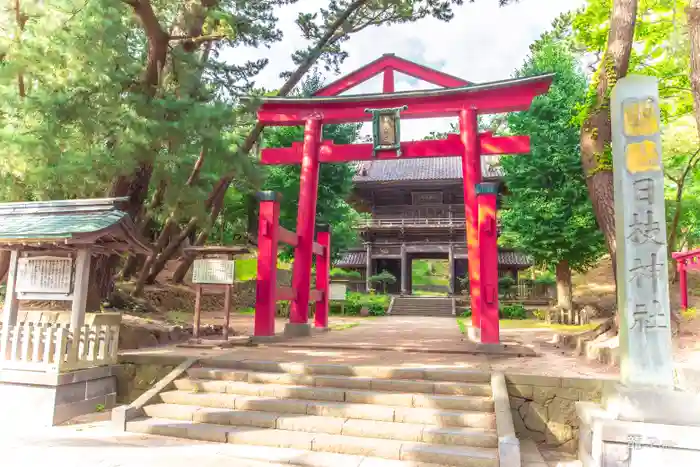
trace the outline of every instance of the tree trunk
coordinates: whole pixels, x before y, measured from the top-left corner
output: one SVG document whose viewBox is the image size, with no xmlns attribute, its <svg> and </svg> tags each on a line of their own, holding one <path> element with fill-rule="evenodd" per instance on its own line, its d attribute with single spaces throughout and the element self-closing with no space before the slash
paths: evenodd
<svg viewBox="0 0 700 467">
<path fill-rule="evenodd" d="M 688 25 L 690 45 L 690 79 L 694 105 L 695 117 L 697 124 L 697 128 L 700 136 L 700 0 L 690 0 L 688 8 L 686 9 L 688 20 Z"/>
<path fill-rule="evenodd" d="M 582 166 L 587 179 L 587 184 L 597 221 L 604 235 L 612 260 L 613 272 L 616 273 L 616 252 L 614 198 L 612 164 L 610 105 L 610 94 L 616 82 L 627 74 L 634 33 L 637 10 L 637 0 L 614 0 L 611 15 L 610 28 L 607 45 L 590 91 L 591 102 L 589 102 L 588 115 L 582 127 L 581 136 L 581 144 Z"/>
<path fill-rule="evenodd" d="M 571 270 L 568 261 L 562 259 L 556 266 L 556 276 L 557 298 L 557 307 L 567 311 L 571 311 L 573 307 L 572 284 L 572 279 Z"/>
</svg>

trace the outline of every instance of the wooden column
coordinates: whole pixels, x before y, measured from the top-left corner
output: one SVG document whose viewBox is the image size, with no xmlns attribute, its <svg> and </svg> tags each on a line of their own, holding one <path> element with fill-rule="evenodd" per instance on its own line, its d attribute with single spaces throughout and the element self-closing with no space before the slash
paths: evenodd
<svg viewBox="0 0 700 467">
<path fill-rule="evenodd" d="M 459 118 L 460 128 L 460 139 L 463 145 L 462 163 L 464 190 L 465 213 L 467 228 L 468 269 L 470 296 L 472 315 L 472 327 L 478 339 L 481 318 L 481 286 L 480 253 L 478 233 L 478 208 L 475 185 L 481 181 L 480 148 L 478 134 L 477 109 L 465 109 L 460 112 Z"/>
<path fill-rule="evenodd" d="M 448 292 L 451 297 L 455 294 L 455 276 L 454 247 L 450 242 L 448 253 L 448 267 L 449 275 Z"/>
<path fill-rule="evenodd" d="M 277 259 L 279 240 L 280 195 L 272 191 L 257 192 L 257 197 L 260 202 L 259 214 L 257 274 L 255 311 L 254 322 L 254 336 L 275 336 L 275 319 L 277 276 Z"/>
<path fill-rule="evenodd" d="M 313 252 L 314 232 L 317 202 L 319 169 L 319 153 L 321 130 L 321 121 L 314 116 L 306 120 L 304 131 L 303 153 L 301 165 L 300 186 L 296 233 L 298 237 L 298 243 L 294 253 L 293 278 L 292 284 L 297 297 L 292 301 L 290 313 L 290 324 L 307 324 L 308 320 Z"/>
<path fill-rule="evenodd" d="M 329 302 L 330 296 L 330 275 L 331 263 L 330 259 L 331 247 L 331 230 L 329 225 L 326 224 L 317 226 L 317 241 L 323 248 L 323 255 L 316 255 L 316 289 L 322 292 L 322 296 L 321 300 L 315 303 L 315 311 L 314 324 L 316 328 L 323 329 L 328 329 Z"/>
<path fill-rule="evenodd" d="M 372 250 L 371 243 L 367 243 L 366 246 L 366 293 L 368 293 L 371 288 L 371 283 L 370 278 L 372 275 L 372 258 L 371 254 Z"/>
<path fill-rule="evenodd" d="M 9 268 L 7 273 L 6 292 L 2 317 L 2 336 L 0 342 L 0 353 L 4 358 L 7 354 L 7 349 L 6 345 L 9 344 L 9 335 L 10 327 L 16 325 L 18 312 L 18 302 L 16 292 L 17 270 L 19 255 L 19 250 L 12 250 L 11 252 Z"/>
<path fill-rule="evenodd" d="M 89 280 L 91 257 L 89 249 L 82 249 L 77 251 L 75 266 L 75 277 L 73 291 L 73 297 L 71 311 L 71 321 L 70 326 L 72 331 L 78 331 L 84 324 L 88 289 L 89 285 Z"/>
<path fill-rule="evenodd" d="M 409 268 L 407 250 L 405 243 L 402 243 L 401 246 L 401 292 L 400 290 L 401 295 L 405 295 L 409 294 L 408 287 Z"/>
</svg>

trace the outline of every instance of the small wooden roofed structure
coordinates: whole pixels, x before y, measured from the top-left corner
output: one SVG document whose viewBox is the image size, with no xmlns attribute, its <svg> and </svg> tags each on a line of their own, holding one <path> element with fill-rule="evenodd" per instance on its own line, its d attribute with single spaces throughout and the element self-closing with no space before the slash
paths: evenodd
<svg viewBox="0 0 700 467">
<path fill-rule="evenodd" d="M 17 250 L 67 249 L 71 250 L 89 247 L 92 254 L 110 254 L 128 251 L 143 254 L 151 254 L 151 249 L 146 242 L 136 231 L 135 226 L 128 214 L 118 209 L 119 203 L 125 202 L 128 198 L 105 198 L 101 199 L 0 203 L 0 249 Z"/>
</svg>

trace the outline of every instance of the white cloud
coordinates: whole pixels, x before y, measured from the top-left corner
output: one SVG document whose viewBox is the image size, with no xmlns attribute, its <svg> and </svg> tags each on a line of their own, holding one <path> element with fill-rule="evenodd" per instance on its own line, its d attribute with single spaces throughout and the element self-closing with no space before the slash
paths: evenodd
<svg viewBox="0 0 700 467">
<path fill-rule="evenodd" d="M 371 28 L 354 35 L 343 45 L 349 56 L 341 67 L 342 74 L 348 73 L 386 53 L 391 53 L 473 82 L 493 81 L 510 77 L 528 55 L 529 45 L 550 27 L 551 23 L 559 14 L 582 6 L 585 0 L 527 0 L 505 7 L 498 7 L 496 0 L 479 0 L 455 8 L 455 18 L 447 24 L 431 18 L 416 23 Z M 268 49 L 246 50 L 238 49 L 229 57 L 237 62 L 268 56 L 270 63 L 257 78 L 257 84 L 271 90 L 282 84 L 279 73 L 293 68 L 291 53 L 306 45 L 294 22 L 298 12 L 314 10 L 325 3 L 321 0 L 301 0 L 297 4 L 281 8 L 279 12 L 279 26 L 285 38 Z M 439 119 L 402 121 L 402 140 L 420 139 L 432 131 L 445 131 L 453 119 Z M 426 89 L 431 87 L 412 78 L 396 75 L 396 90 Z M 375 78 L 349 92 L 381 92 L 381 78 Z M 337 76 L 328 76 L 328 82 L 335 80 Z"/>
</svg>

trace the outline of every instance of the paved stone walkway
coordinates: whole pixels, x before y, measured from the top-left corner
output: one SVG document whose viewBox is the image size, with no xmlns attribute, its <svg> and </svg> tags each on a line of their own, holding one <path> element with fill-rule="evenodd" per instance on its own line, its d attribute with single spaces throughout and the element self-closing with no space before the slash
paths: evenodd
<svg viewBox="0 0 700 467">
<path fill-rule="evenodd" d="M 535 374 L 564 377 L 616 377 L 619 370 L 572 356 L 569 351 L 548 348 L 540 349 L 539 343 L 551 338 L 553 332 L 548 330 L 510 329 L 502 331 L 503 340 L 530 346 L 540 353 L 534 357 L 520 357 L 513 355 L 480 355 L 431 352 L 419 352 L 420 347 L 441 348 L 448 350 L 463 350 L 471 344 L 462 337 L 455 318 L 391 316 L 371 319 L 356 319 L 360 324 L 353 328 L 320 334 L 313 337 L 288 341 L 291 345 L 304 345 L 300 347 L 289 347 L 283 343 L 264 345 L 256 347 L 236 347 L 229 349 L 203 349 L 181 348 L 173 346 L 122 352 L 122 358 L 131 361 L 156 358 L 160 357 L 169 361 L 178 361 L 188 357 L 287 361 L 311 363 L 330 363 L 379 366 L 406 366 L 427 365 L 437 367 L 475 368 L 517 374 Z M 368 350 L 369 346 L 377 345 L 403 347 L 409 351 L 385 350 Z"/>
</svg>

